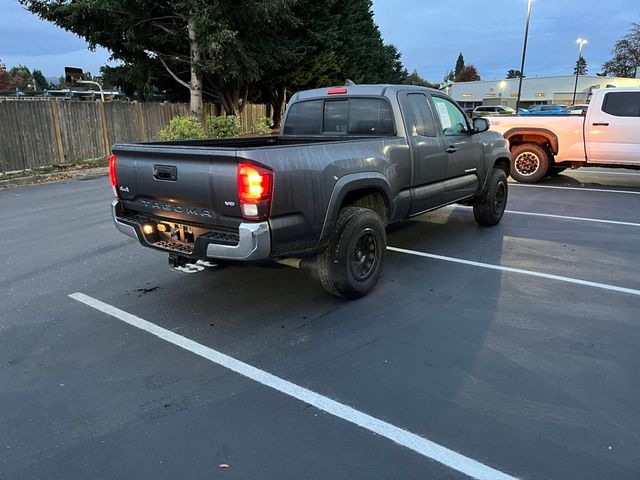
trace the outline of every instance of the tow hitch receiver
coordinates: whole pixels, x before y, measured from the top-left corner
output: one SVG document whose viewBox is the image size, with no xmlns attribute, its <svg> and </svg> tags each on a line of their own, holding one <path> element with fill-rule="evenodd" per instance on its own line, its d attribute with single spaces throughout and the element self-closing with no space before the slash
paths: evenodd
<svg viewBox="0 0 640 480">
<path fill-rule="evenodd" d="M 193 260 L 179 255 L 175 255 L 171 254 L 168 259 L 169 266 L 178 271 L 185 273 L 198 273 L 202 271 L 206 268 L 210 268 L 217 267 L 218 264 L 206 261 L 200 260 L 193 262 Z"/>
</svg>

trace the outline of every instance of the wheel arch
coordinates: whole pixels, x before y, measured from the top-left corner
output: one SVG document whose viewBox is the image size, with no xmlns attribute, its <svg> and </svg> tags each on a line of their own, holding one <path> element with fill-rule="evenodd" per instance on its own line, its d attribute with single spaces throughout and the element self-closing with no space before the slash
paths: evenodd
<svg viewBox="0 0 640 480">
<path fill-rule="evenodd" d="M 347 175 L 340 178 L 336 183 L 332 192 L 320 237 L 317 246 L 322 246 L 328 242 L 335 227 L 340 210 L 347 206 L 357 206 L 369 208 L 379 214 L 386 225 L 393 216 L 394 202 L 392 201 L 391 188 L 386 178 L 378 172 L 366 172 Z"/>
<path fill-rule="evenodd" d="M 549 129 L 533 127 L 518 127 L 507 130 L 503 135 L 510 143 L 511 147 L 522 144 L 531 143 L 543 146 L 548 149 L 555 156 L 559 150 L 559 141 L 557 135 Z"/>
<path fill-rule="evenodd" d="M 493 168 L 498 168 L 502 169 L 505 173 L 507 177 L 509 177 L 511 168 L 511 159 L 507 157 L 499 157 L 494 161 Z"/>
</svg>

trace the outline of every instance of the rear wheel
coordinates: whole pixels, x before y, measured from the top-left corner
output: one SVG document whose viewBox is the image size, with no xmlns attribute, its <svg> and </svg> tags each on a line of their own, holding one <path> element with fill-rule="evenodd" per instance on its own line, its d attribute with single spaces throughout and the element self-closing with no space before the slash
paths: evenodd
<svg viewBox="0 0 640 480">
<path fill-rule="evenodd" d="M 341 210 L 338 219 L 335 230 L 326 249 L 318 256 L 317 271 L 322 285 L 326 291 L 334 295 L 351 299 L 358 298 L 367 294 L 374 288 L 382 271 L 386 247 L 386 234 L 384 225 L 379 215 L 370 209 L 353 207 L 348 207 Z"/>
<path fill-rule="evenodd" d="M 474 218 L 479 225 L 488 226 L 496 225 L 501 219 L 504 213 L 506 207 L 508 196 L 508 184 L 506 174 L 501 168 L 494 168 L 490 178 L 488 179 L 486 188 L 482 196 L 474 200 L 473 207 Z"/>
<path fill-rule="evenodd" d="M 549 171 L 550 161 L 548 152 L 541 146 L 534 144 L 522 144 L 515 146 L 512 150 L 512 161 L 511 176 L 517 181 L 521 183 L 536 183 L 545 177 Z"/>
</svg>

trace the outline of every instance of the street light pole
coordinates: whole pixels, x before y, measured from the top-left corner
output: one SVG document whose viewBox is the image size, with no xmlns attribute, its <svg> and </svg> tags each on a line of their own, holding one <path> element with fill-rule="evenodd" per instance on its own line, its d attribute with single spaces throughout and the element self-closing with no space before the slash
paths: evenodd
<svg viewBox="0 0 640 480">
<path fill-rule="evenodd" d="M 532 7 L 532 0 L 528 0 L 528 5 L 526 22 L 523 47 L 522 58 L 518 90 L 518 94 L 516 104 L 516 114 L 518 112 L 521 96 L 522 86 L 524 74 L 524 69 L 526 54 L 529 27 Z"/>
<path fill-rule="evenodd" d="M 587 39 L 579 38 L 575 41 L 579 46 L 579 51 L 578 60 L 576 64 L 576 74 L 573 94 L 572 105 L 576 105 L 575 104 L 577 89 L 578 79 L 579 75 L 580 61 L 582 57 L 582 49 L 584 45 L 588 43 Z"/>
</svg>

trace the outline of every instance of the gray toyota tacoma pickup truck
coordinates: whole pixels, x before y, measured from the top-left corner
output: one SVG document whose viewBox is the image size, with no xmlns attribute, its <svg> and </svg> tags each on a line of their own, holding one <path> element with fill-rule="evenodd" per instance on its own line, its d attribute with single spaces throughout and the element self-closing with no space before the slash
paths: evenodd
<svg viewBox="0 0 640 480">
<path fill-rule="evenodd" d="M 372 290 L 381 274 L 386 250 L 386 225 L 453 203 L 471 204 L 477 224 L 494 225 L 501 220 L 507 201 L 510 155 L 507 143 L 500 134 L 488 131 L 488 121 L 482 117 L 471 121 L 451 98 L 436 90 L 406 85 L 360 85 L 317 89 L 296 93 L 288 104 L 281 135 L 211 140 L 156 142 L 115 145 L 110 162 L 110 177 L 117 199 L 111 204 L 116 229 L 138 240 L 141 245 L 168 253 L 170 265 L 179 268 L 239 261 L 273 260 L 293 266 L 310 268 L 330 294 L 357 299 Z"/>
</svg>

